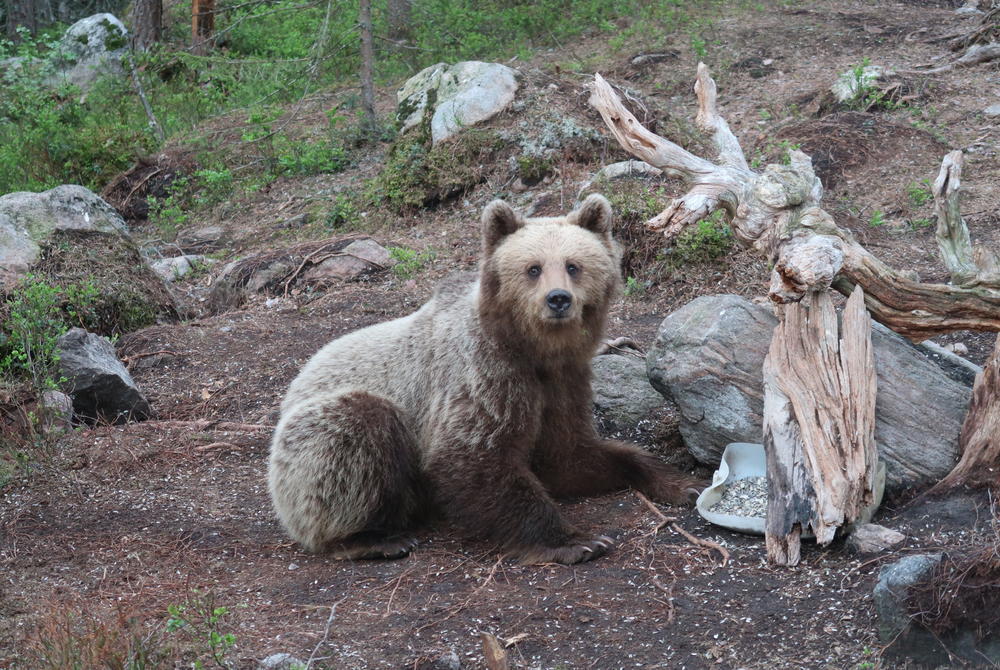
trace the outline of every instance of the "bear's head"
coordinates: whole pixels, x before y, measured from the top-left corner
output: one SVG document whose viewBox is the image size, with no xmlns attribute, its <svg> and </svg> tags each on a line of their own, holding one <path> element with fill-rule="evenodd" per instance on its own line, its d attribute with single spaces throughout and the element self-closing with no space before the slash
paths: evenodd
<svg viewBox="0 0 1000 670">
<path fill-rule="evenodd" d="M 588 197 L 578 209 L 563 217 L 523 218 L 506 203 L 498 200 L 489 204 L 482 217 L 483 246 L 479 311 L 485 327 L 491 335 L 520 349 L 531 348 L 537 353 L 562 357 L 590 357 L 603 332 L 608 308 L 621 291 L 620 248 L 611 235 L 612 211 L 605 197 L 595 194 Z"/>
</svg>

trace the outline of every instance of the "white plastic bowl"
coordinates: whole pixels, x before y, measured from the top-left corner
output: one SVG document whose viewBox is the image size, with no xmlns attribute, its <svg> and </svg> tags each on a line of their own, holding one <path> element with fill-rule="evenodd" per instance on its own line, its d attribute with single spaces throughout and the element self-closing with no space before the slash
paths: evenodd
<svg viewBox="0 0 1000 670">
<path fill-rule="evenodd" d="M 709 509 L 719 502 L 729 484 L 740 479 L 766 476 L 766 458 L 763 445 L 748 443 L 731 443 L 725 448 L 718 470 L 714 473 L 712 484 L 699 495 L 696 502 L 696 509 L 703 518 L 714 524 L 740 532 L 763 535 L 765 531 L 765 517 L 751 517 L 713 512 Z M 875 485 L 875 498 L 872 504 L 864 510 L 858 523 L 868 523 L 881 503 L 884 491 L 885 479 L 885 464 L 879 460 L 876 470 Z M 807 527 L 800 537 L 807 538 L 813 537 L 812 533 Z"/>
</svg>

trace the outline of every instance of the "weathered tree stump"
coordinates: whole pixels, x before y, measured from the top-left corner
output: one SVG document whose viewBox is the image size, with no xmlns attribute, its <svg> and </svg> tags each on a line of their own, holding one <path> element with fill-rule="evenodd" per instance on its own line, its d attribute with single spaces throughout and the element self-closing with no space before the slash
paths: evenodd
<svg viewBox="0 0 1000 670">
<path fill-rule="evenodd" d="M 799 560 L 799 540 L 803 529 L 810 526 L 819 544 L 831 542 L 838 528 L 859 519 L 865 507 L 873 503 L 877 455 L 874 437 L 876 386 L 870 320 L 863 304 L 863 293 L 859 288 L 848 301 L 840 327 L 829 291 L 809 293 L 802 301 L 784 307 L 764 364 L 764 434 L 769 490 L 766 530 L 768 558 L 780 565 L 796 565 Z"/>
</svg>

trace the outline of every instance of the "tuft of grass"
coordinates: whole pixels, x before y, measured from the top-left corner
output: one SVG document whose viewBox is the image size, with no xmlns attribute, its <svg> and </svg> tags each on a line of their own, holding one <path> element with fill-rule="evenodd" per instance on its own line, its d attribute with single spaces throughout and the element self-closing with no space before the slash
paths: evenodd
<svg viewBox="0 0 1000 670">
<path fill-rule="evenodd" d="M 933 199 L 930 182 L 928 179 L 924 179 L 919 182 L 912 182 L 906 186 L 906 192 L 909 199 L 912 204 L 917 207 L 922 206 Z"/>
<path fill-rule="evenodd" d="M 882 227 L 886 222 L 885 214 L 880 210 L 874 210 L 869 220 L 869 225 L 872 227 Z"/>
<path fill-rule="evenodd" d="M 397 247 L 393 246 L 388 248 L 390 255 L 397 263 L 392 268 L 393 273 L 397 276 L 403 279 L 409 279 L 431 262 L 436 259 L 436 252 L 432 249 L 421 252 L 405 247 Z"/>
</svg>

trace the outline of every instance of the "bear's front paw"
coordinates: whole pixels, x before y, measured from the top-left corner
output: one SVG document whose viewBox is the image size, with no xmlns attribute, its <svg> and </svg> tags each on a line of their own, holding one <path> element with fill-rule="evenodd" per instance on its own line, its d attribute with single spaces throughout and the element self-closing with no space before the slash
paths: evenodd
<svg viewBox="0 0 1000 670">
<path fill-rule="evenodd" d="M 510 554 L 523 564 L 539 564 L 550 563 L 573 564 L 592 560 L 605 554 L 614 546 L 612 538 L 601 535 L 595 536 L 579 535 L 568 540 L 566 544 L 556 547 L 537 546 L 514 552 Z"/>
<path fill-rule="evenodd" d="M 673 480 L 662 481 L 642 492 L 656 502 L 680 506 L 693 506 L 702 490 L 707 487 L 709 483 L 691 479 L 687 479 L 680 482 Z"/>
</svg>

